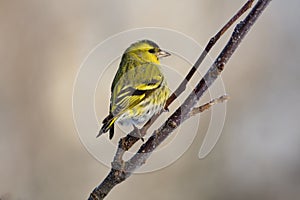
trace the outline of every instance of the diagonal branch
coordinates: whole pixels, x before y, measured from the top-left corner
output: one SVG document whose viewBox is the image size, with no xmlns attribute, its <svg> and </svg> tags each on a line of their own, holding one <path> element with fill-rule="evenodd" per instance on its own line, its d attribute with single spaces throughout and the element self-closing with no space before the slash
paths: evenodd
<svg viewBox="0 0 300 200">
<path fill-rule="evenodd" d="M 123 181 L 130 176 L 132 172 L 144 164 L 151 154 L 172 132 L 186 120 L 192 116 L 191 114 L 196 104 L 202 96 L 218 77 L 223 70 L 226 64 L 233 54 L 242 40 L 252 27 L 258 18 L 270 2 L 272 0 L 258 0 L 258 1 L 246 18 L 236 26 L 228 42 L 220 54 L 216 59 L 206 74 L 200 81 L 184 102 L 167 120 L 159 129 L 154 132 L 147 142 L 142 145 L 138 151 L 132 158 L 125 162 L 122 159 L 123 151 L 128 149 L 125 143 L 135 143 L 138 139 L 135 142 L 134 136 L 122 138 L 119 143 L 119 147 L 114 159 L 111 170 L 102 183 L 97 187 L 96 187 L 90 195 L 89 200 L 103 199 L 111 190 L 115 186 Z M 120 147 L 126 147 L 120 150 Z"/>
</svg>

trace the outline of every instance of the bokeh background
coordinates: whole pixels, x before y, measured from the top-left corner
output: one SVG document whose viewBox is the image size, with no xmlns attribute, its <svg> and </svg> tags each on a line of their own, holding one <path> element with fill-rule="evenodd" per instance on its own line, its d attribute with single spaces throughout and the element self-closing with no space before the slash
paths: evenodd
<svg viewBox="0 0 300 200">
<path fill-rule="evenodd" d="M 25 1 L 3 0 L 0 4 L 0 166 L 0 200 L 69 199 L 86 199 L 92 190 L 108 173 L 109 169 L 101 164 L 88 153 L 80 141 L 72 118 L 72 94 L 73 86 L 79 66 L 92 48 L 110 36 L 129 29 L 153 26 L 177 30 L 193 38 L 204 47 L 208 40 L 245 1 L 202 0 L 178 1 L 111 1 L 29 0 Z M 221 138 L 209 156 L 202 160 L 198 160 L 198 151 L 203 139 L 210 116 L 209 112 L 203 113 L 200 124 L 205 128 L 200 130 L 192 145 L 184 155 L 171 166 L 152 173 L 134 175 L 113 190 L 106 199 L 215 199 L 236 199 L 293 200 L 300 196 L 300 125 L 299 120 L 300 106 L 299 75 L 300 51 L 299 0 L 273 1 L 247 36 L 228 64 L 222 76 L 225 83 L 227 92 L 231 98 L 227 105 L 227 116 Z M 229 36 L 227 33 L 210 54 L 216 57 Z M 107 111 L 106 104 L 103 112 Z"/>
</svg>

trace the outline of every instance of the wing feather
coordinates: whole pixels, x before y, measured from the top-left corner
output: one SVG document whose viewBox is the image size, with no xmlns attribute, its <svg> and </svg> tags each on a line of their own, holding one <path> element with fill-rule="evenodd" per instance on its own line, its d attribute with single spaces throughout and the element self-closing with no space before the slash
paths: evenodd
<svg viewBox="0 0 300 200">
<path fill-rule="evenodd" d="M 150 63 L 148 63 L 137 67 L 133 69 L 129 70 L 121 77 L 119 79 L 115 84 L 114 90 L 112 92 L 111 107 L 111 111 L 115 117 L 116 116 L 123 114 L 126 110 L 131 109 L 145 99 L 147 96 L 149 94 L 156 89 L 159 88 L 163 81 L 163 76 L 160 71 L 157 65 Z"/>
</svg>

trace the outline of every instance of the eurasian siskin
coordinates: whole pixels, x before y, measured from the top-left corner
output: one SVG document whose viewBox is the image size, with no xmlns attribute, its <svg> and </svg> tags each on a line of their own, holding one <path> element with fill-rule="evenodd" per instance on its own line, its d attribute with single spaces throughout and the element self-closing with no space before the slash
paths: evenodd
<svg viewBox="0 0 300 200">
<path fill-rule="evenodd" d="M 109 115 L 103 120 L 103 124 L 97 137 L 110 130 L 109 138 L 111 139 L 114 134 L 114 123 L 118 122 L 123 125 L 133 125 L 134 127 L 143 124 L 147 121 L 156 113 L 162 110 L 169 95 L 170 91 L 167 85 L 165 78 L 160 69 L 160 63 L 159 58 L 169 56 L 169 53 L 160 49 L 158 45 L 152 41 L 148 40 L 141 40 L 133 44 L 124 51 L 119 67 L 112 83 L 111 90 L 110 108 Z"/>
</svg>

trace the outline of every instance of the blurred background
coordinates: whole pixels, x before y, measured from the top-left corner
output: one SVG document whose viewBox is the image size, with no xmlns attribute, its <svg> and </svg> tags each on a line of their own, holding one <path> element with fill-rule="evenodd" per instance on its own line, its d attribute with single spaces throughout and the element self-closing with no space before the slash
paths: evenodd
<svg viewBox="0 0 300 200">
<path fill-rule="evenodd" d="M 153 26 L 177 30 L 191 37 L 204 47 L 212 35 L 238 10 L 245 1 L 202 0 L 178 1 L 111 1 L 29 0 L 25 1 L 5 0 L 0 2 L 0 152 L 0 200 L 73 199 L 87 199 L 91 191 L 99 184 L 109 171 L 89 154 L 80 141 L 74 125 L 72 113 L 72 95 L 73 85 L 80 65 L 91 49 L 110 36 L 129 29 Z M 284 200 L 295 199 L 300 196 L 300 125 L 299 120 L 300 106 L 299 75 L 300 51 L 299 0 L 273 1 L 260 18 L 227 65 L 222 76 L 227 92 L 231 98 L 227 104 L 227 116 L 221 137 L 213 151 L 204 159 L 198 160 L 198 154 L 206 129 L 200 130 L 192 145 L 184 155 L 172 165 L 156 172 L 134 175 L 114 189 L 106 199 L 215 199 L 245 199 Z M 217 56 L 230 34 L 226 34 L 211 52 L 212 57 Z M 202 113 L 200 125 L 206 127 L 210 118 L 210 112 Z M 104 106 L 103 117 L 107 111 L 107 105 Z"/>
</svg>

